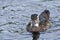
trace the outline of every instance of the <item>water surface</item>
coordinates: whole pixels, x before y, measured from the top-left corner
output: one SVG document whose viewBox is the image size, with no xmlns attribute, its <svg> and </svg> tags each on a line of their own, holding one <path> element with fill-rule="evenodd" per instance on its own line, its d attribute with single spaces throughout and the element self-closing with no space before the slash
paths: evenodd
<svg viewBox="0 0 60 40">
<path fill-rule="evenodd" d="M 39 15 L 42 11 L 46 9 L 50 10 L 51 15 L 50 13 L 50 15 L 52 23 L 51 28 L 49 29 L 45 32 L 41 33 L 39 40 L 60 40 L 60 0 L 0 0 L 0 40 L 32 40 L 32 34 L 26 31 L 26 27 L 27 23 L 31 20 L 30 19 L 31 14 L 34 14 L 35 13 Z"/>
</svg>

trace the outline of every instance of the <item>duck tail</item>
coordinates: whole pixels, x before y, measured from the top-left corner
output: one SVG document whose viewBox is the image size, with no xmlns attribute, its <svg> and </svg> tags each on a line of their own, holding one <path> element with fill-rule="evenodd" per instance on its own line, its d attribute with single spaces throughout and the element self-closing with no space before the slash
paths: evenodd
<svg viewBox="0 0 60 40">
<path fill-rule="evenodd" d="M 34 32 L 31 34 L 33 34 L 32 38 L 33 36 L 33 40 L 37 40 L 39 37 L 40 33 L 38 32 Z"/>
</svg>

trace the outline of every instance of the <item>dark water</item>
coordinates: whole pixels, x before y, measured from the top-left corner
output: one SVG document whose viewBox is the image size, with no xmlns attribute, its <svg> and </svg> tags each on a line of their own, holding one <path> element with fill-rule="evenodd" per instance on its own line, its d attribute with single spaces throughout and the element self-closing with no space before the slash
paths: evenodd
<svg viewBox="0 0 60 40">
<path fill-rule="evenodd" d="M 50 10 L 51 15 L 50 15 L 52 23 L 51 28 L 49 29 L 45 32 L 41 33 L 39 40 L 60 40 L 60 0 L 0 0 L 0 40 L 32 40 L 32 34 L 26 31 L 26 27 L 27 23 L 31 20 L 30 19 L 31 14 L 35 14 L 33 13 L 40 14 L 43 10 L 47 9 Z"/>
</svg>

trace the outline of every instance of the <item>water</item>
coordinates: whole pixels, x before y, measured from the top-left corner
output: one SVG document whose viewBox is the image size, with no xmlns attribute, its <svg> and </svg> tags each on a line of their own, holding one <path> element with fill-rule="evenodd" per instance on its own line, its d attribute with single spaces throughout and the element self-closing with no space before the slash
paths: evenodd
<svg viewBox="0 0 60 40">
<path fill-rule="evenodd" d="M 51 28 L 49 29 L 45 32 L 41 33 L 40 36 L 39 40 L 60 40 L 60 0 L 0 0 L 0 40 L 32 40 L 32 34 L 26 31 L 26 27 L 27 23 L 31 20 L 30 19 L 31 14 L 34 14 L 35 13 L 39 15 L 42 11 L 46 9 L 50 10 L 51 15 L 50 15 L 52 23 Z"/>
</svg>

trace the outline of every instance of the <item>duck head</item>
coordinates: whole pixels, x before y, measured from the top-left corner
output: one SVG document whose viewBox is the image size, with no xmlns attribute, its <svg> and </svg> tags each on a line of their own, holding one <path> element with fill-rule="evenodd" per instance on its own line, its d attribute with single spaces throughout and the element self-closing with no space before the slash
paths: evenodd
<svg viewBox="0 0 60 40">
<path fill-rule="evenodd" d="M 38 14 L 32 14 L 31 17 L 31 26 L 34 27 L 38 27 L 39 25 L 39 19 Z"/>
<path fill-rule="evenodd" d="M 38 19 L 38 15 L 36 14 L 32 14 L 31 16 L 31 20 L 34 21 Z"/>
<path fill-rule="evenodd" d="M 42 21 L 47 20 L 45 21 L 49 20 L 50 16 L 50 11 L 46 9 L 39 15 L 39 20 Z"/>
<path fill-rule="evenodd" d="M 41 13 L 45 13 L 48 18 L 50 15 L 50 11 L 46 9 L 47 10 L 45 10 Z"/>
</svg>

